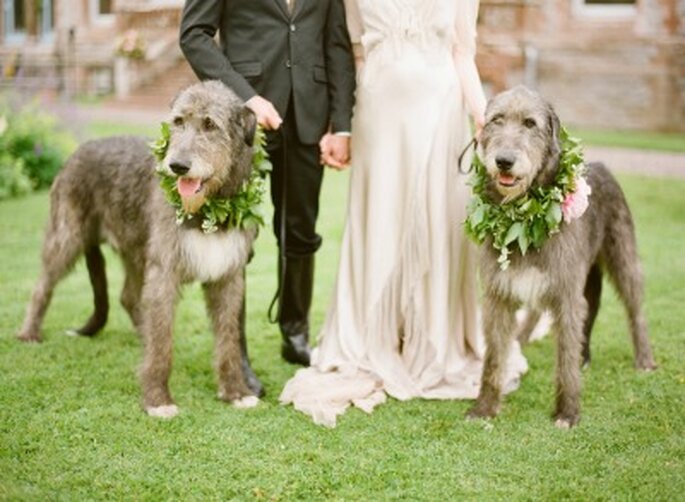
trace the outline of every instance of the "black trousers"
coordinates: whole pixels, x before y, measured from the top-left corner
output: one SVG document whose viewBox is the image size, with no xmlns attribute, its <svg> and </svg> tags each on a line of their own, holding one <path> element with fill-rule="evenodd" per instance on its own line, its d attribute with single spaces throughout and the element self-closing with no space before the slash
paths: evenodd
<svg viewBox="0 0 685 502">
<path fill-rule="evenodd" d="M 313 255 L 322 244 L 322 237 L 316 233 L 316 223 L 319 211 L 319 198 L 323 177 L 323 168 L 319 162 L 320 152 L 318 144 L 303 144 L 298 138 L 295 115 L 291 104 L 279 130 L 267 132 L 267 148 L 273 167 L 271 175 L 271 196 L 274 207 L 273 229 L 281 251 L 287 257 L 295 257 Z"/>
</svg>

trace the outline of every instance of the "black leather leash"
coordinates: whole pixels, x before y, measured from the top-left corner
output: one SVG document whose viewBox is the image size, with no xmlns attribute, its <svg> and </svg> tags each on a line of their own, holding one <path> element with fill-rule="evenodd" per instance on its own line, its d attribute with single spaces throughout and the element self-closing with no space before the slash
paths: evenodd
<svg viewBox="0 0 685 502">
<path fill-rule="evenodd" d="M 287 162 L 287 137 L 284 124 L 282 124 L 280 133 L 282 141 L 282 166 L 281 203 L 278 209 L 280 211 L 279 240 L 279 258 L 281 267 L 277 289 L 267 311 L 267 318 L 269 323 L 274 324 L 278 323 L 281 313 L 281 303 L 279 301 L 285 279 L 286 267 L 286 214 Z M 274 307 L 278 302 L 278 309 L 274 318 Z M 271 180 L 273 183 L 273 175 Z"/>
<path fill-rule="evenodd" d="M 474 153 L 478 145 L 478 141 L 476 137 L 473 137 L 472 139 L 466 146 L 461 153 L 458 158 L 458 169 L 460 174 L 466 175 L 472 172 L 474 167 L 472 162 L 469 166 L 468 170 L 464 170 L 462 167 L 464 157 L 470 148 L 474 147 Z"/>
</svg>

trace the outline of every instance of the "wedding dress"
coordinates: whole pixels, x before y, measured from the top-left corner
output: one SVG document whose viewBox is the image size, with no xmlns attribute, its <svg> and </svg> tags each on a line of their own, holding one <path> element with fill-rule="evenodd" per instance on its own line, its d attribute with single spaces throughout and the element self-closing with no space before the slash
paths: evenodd
<svg viewBox="0 0 685 502">
<path fill-rule="evenodd" d="M 457 158 L 470 136 L 466 111 L 485 103 L 474 62 L 478 0 L 345 0 L 352 43 L 361 43 L 366 59 L 359 75 L 352 129 L 352 162 L 347 215 L 336 287 L 310 368 L 301 369 L 286 385 L 279 400 L 311 416 L 316 423 L 334 427 L 337 416 L 352 404 L 368 412 L 386 399 L 386 394 L 401 400 L 414 398 L 445 399 L 475 398 L 478 394 L 485 342 L 477 318 L 476 250 L 464 235 L 465 206 L 470 195 L 466 177 L 458 171 Z M 516 343 L 508 360 L 507 377 L 511 391 L 528 367 Z"/>
</svg>

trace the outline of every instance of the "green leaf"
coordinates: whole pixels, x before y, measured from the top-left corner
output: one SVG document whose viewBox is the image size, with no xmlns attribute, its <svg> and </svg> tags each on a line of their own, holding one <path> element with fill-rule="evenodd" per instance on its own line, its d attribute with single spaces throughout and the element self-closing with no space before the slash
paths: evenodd
<svg viewBox="0 0 685 502">
<path fill-rule="evenodd" d="M 529 247 L 530 243 L 527 233 L 524 231 L 519 235 L 518 239 L 518 243 L 521 254 L 525 256 L 526 253 Z"/>
<path fill-rule="evenodd" d="M 508 245 L 516 240 L 520 238 L 521 235 L 525 233 L 524 230 L 524 226 L 522 222 L 517 222 L 510 226 L 508 231 L 504 240 L 504 246 Z"/>
<path fill-rule="evenodd" d="M 561 205 L 556 202 L 552 202 L 549 206 L 546 216 L 546 221 L 549 229 L 551 230 L 557 228 L 561 222 L 562 218 L 562 214 Z"/>
<path fill-rule="evenodd" d="M 536 218 L 532 225 L 531 232 L 532 244 L 537 250 L 541 247 L 545 240 L 547 236 L 546 232 L 547 228 L 546 224 L 544 219 L 540 218 Z"/>
<path fill-rule="evenodd" d="M 478 206 L 469 217 L 470 224 L 475 227 L 481 224 L 484 218 L 485 214 L 485 209 L 482 205 L 478 205 Z"/>
</svg>

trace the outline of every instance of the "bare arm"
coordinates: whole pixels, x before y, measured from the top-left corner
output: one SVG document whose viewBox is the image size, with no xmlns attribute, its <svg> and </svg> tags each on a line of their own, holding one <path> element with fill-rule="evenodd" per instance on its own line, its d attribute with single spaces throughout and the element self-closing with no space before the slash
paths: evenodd
<svg viewBox="0 0 685 502">
<path fill-rule="evenodd" d="M 456 36 L 456 43 L 453 50 L 453 58 L 462 86 L 464 98 L 469 112 L 474 120 L 478 134 L 484 125 L 484 116 L 486 100 L 479 73 L 475 64 L 476 44 L 476 24 L 479 2 L 478 0 L 468 0 L 463 7 L 459 9 L 458 17 L 455 22 Z"/>
</svg>

